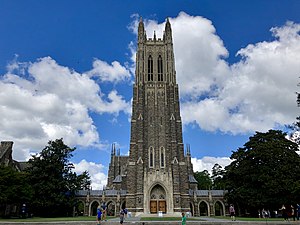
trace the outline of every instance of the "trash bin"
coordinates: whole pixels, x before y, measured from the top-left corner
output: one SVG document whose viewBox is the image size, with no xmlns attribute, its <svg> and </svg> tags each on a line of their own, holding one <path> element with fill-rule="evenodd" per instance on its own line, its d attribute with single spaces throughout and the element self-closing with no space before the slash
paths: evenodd
<svg viewBox="0 0 300 225">
<path fill-rule="evenodd" d="M 163 217 L 163 212 L 162 211 L 158 211 L 158 217 Z"/>
</svg>

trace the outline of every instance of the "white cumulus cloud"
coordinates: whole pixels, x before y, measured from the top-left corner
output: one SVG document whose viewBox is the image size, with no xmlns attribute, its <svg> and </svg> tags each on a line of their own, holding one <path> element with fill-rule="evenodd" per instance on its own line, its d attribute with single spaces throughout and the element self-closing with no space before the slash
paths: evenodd
<svg viewBox="0 0 300 225">
<path fill-rule="evenodd" d="M 223 167 L 223 169 L 233 161 L 228 157 L 210 157 L 206 156 L 200 159 L 195 158 L 191 158 L 191 161 L 193 165 L 193 170 L 196 171 L 200 172 L 204 170 L 207 170 L 210 174 L 212 173 L 212 169 L 215 164 L 218 164 Z"/>
<path fill-rule="evenodd" d="M 110 66 L 107 62 L 97 59 L 95 59 L 93 63 L 93 69 L 87 72 L 88 75 L 91 76 L 95 77 L 99 77 L 101 81 L 106 82 L 104 81 L 115 82 L 119 82 L 121 81 L 130 79 L 131 76 L 129 70 L 128 70 L 118 62 L 116 61 L 112 62 Z"/>
<path fill-rule="evenodd" d="M 74 171 L 78 174 L 80 174 L 84 172 L 84 171 L 88 171 L 91 178 L 91 186 L 93 190 L 102 190 L 104 185 L 105 187 L 107 183 L 107 176 L 104 172 L 104 168 L 105 168 L 102 164 L 98 164 L 93 162 L 87 162 L 87 161 L 83 159 L 78 164 L 74 163 L 75 168 Z"/>
<path fill-rule="evenodd" d="M 92 79 L 88 75 L 79 73 L 67 67 L 59 65 L 55 60 L 50 57 L 44 57 L 32 63 L 20 63 L 15 60 L 7 66 L 8 72 L 0 77 L 0 136 L 2 140 L 10 140 L 14 141 L 14 159 L 19 160 L 24 160 L 28 159 L 30 153 L 42 150 L 49 140 L 53 140 L 59 138 L 63 138 L 65 143 L 70 146 L 101 146 L 101 141 L 94 122 L 89 113 L 91 111 L 101 114 L 106 113 L 117 115 L 122 111 L 126 113 L 130 113 L 130 101 L 128 102 L 114 89 L 106 94 L 102 93 L 99 85 Z"/>
</svg>

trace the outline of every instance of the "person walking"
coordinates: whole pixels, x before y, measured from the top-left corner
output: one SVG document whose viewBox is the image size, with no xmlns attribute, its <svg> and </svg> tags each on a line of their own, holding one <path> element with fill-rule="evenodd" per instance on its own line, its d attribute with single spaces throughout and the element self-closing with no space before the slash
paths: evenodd
<svg viewBox="0 0 300 225">
<path fill-rule="evenodd" d="M 288 215 L 287 210 L 285 206 L 286 205 L 282 205 L 281 209 L 280 210 L 282 211 L 282 215 L 285 221 L 288 221 Z"/>
<path fill-rule="evenodd" d="M 107 207 L 104 201 L 101 207 L 102 209 L 102 219 L 103 221 L 107 221 L 106 218 L 107 211 Z"/>
<path fill-rule="evenodd" d="M 186 225 L 186 217 L 184 212 L 182 212 L 182 225 Z"/>
<path fill-rule="evenodd" d="M 121 210 L 120 213 L 119 218 L 120 216 L 120 224 L 123 224 L 124 220 L 124 213 L 125 215 L 124 210 Z"/>
<path fill-rule="evenodd" d="M 100 224 L 102 214 L 101 209 L 99 206 L 97 209 L 97 218 L 96 216 L 97 221 L 97 225 L 101 225 Z"/>
<path fill-rule="evenodd" d="M 235 210 L 233 204 L 230 204 L 229 210 L 231 219 L 233 220 L 231 221 L 233 221 L 237 220 L 235 218 Z"/>
<path fill-rule="evenodd" d="M 300 205 L 298 203 L 297 205 L 297 220 L 299 220 L 300 214 Z"/>
<path fill-rule="evenodd" d="M 294 207 L 295 206 L 291 205 L 291 216 L 293 219 L 294 222 L 296 220 L 296 216 Z"/>
</svg>

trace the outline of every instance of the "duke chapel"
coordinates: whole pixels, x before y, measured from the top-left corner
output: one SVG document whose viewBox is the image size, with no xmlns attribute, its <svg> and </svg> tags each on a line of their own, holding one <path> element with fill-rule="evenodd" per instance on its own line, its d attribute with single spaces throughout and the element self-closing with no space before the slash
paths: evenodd
<svg viewBox="0 0 300 225">
<path fill-rule="evenodd" d="M 182 133 L 182 123 L 180 113 L 178 87 L 176 80 L 175 62 L 174 57 L 171 24 L 167 18 L 163 38 L 156 38 L 155 32 L 153 38 L 147 38 L 142 18 L 138 27 L 138 44 L 136 58 L 135 84 L 133 86 L 133 96 L 130 145 L 129 156 L 121 156 L 119 150 L 117 153 L 114 145 L 112 146 L 111 161 L 109 166 L 108 181 L 105 190 L 83 190 L 78 193 L 78 198 L 84 206 L 85 215 L 95 214 L 98 205 L 107 205 L 108 214 L 117 214 L 121 208 L 126 208 L 135 216 L 146 214 L 162 212 L 169 215 L 178 215 L 182 212 L 190 212 L 194 216 L 225 215 L 224 190 L 198 190 L 196 181 L 193 175 L 193 167 L 191 163 L 190 148 L 188 144 L 185 155 Z"/>
</svg>

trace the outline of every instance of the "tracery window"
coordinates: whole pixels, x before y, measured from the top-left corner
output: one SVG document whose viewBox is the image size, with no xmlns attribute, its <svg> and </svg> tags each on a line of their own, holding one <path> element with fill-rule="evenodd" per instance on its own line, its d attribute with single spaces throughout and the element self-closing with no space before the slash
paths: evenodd
<svg viewBox="0 0 300 225">
<path fill-rule="evenodd" d="M 148 57 L 148 81 L 153 81 L 153 59 L 151 55 Z"/>
<path fill-rule="evenodd" d="M 158 67 L 158 81 L 163 81 L 163 64 L 161 55 L 159 55 L 157 63 Z"/>
</svg>

